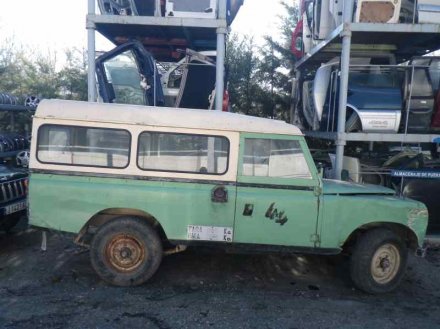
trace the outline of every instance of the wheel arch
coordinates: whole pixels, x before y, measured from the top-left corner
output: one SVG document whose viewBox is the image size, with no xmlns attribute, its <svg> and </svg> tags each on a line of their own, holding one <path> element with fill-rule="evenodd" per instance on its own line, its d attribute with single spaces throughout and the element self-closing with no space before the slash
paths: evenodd
<svg viewBox="0 0 440 329">
<path fill-rule="evenodd" d="M 361 112 L 358 108 L 358 107 L 352 104 L 348 103 L 347 104 L 346 106 L 347 110 L 351 110 L 355 112 L 358 116 L 361 123 L 361 126 L 363 122 L 362 121 L 362 117 Z"/>
<path fill-rule="evenodd" d="M 402 240 L 406 244 L 408 248 L 415 251 L 419 247 L 419 243 L 417 235 L 408 227 L 402 224 L 393 222 L 373 222 L 361 226 L 355 229 L 342 244 L 342 250 L 351 252 L 349 251 L 355 244 L 358 239 L 365 233 L 374 229 L 381 228 L 385 228 L 390 230 L 400 236 Z"/>
<path fill-rule="evenodd" d="M 159 221 L 151 214 L 142 210 L 130 208 L 108 208 L 100 211 L 93 215 L 83 226 L 79 232 L 75 239 L 75 243 L 88 247 L 90 246 L 90 243 L 93 236 L 101 226 L 109 221 L 119 217 L 128 216 L 139 218 L 143 220 L 147 223 L 158 232 L 159 236 L 162 241 L 167 241 L 167 237 L 163 228 Z"/>
<path fill-rule="evenodd" d="M 347 102 L 346 108 L 354 111 L 359 117 L 360 119 L 361 117 L 361 115 L 359 110 L 355 105 L 348 103 Z"/>
</svg>

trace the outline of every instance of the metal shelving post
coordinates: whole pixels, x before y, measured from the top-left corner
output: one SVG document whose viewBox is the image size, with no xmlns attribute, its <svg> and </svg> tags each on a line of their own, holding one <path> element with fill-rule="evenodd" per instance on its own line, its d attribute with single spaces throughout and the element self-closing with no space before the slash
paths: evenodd
<svg viewBox="0 0 440 329">
<path fill-rule="evenodd" d="M 354 0 L 347 0 L 344 2 L 343 21 L 343 32 L 341 33 L 342 39 L 341 66 L 340 86 L 337 130 L 338 134 L 335 142 L 336 146 L 335 177 L 335 179 L 340 180 L 343 167 L 344 148 L 346 144 L 345 133 L 345 128 L 348 84 L 350 65 L 351 43 L 351 26 L 352 14 L 354 6 Z"/>
<path fill-rule="evenodd" d="M 86 27 L 88 34 L 88 101 L 93 102 L 97 100 L 96 93 L 95 70 L 95 33 L 96 27 L 94 22 L 87 20 Z M 95 0 L 88 0 L 88 15 L 95 15 Z"/>
<path fill-rule="evenodd" d="M 217 29 L 217 47 L 216 70 L 216 87 L 215 110 L 222 111 L 223 105 L 223 96 L 225 88 L 224 83 L 225 64 L 226 52 L 226 36 L 228 32 L 227 27 L 221 27 Z M 226 21 L 227 12 L 226 11 L 227 5 L 226 0 L 219 0 L 219 19 Z"/>
</svg>

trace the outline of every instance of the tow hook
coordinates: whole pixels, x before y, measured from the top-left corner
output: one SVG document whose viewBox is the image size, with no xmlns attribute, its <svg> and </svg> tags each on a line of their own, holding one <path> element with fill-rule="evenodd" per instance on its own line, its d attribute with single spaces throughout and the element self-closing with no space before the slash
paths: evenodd
<svg viewBox="0 0 440 329">
<path fill-rule="evenodd" d="M 163 254 L 166 256 L 172 255 L 178 253 L 184 252 L 187 248 L 187 246 L 185 245 L 177 245 L 175 248 L 167 250 L 165 250 Z"/>
<path fill-rule="evenodd" d="M 424 247 L 418 248 L 417 249 L 415 253 L 415 256 L 418 257 L 425 258 L 427 250 L 428 250 L 428 246 L 425 244 L 425 245 L 422 246 Z"/>
</svg>

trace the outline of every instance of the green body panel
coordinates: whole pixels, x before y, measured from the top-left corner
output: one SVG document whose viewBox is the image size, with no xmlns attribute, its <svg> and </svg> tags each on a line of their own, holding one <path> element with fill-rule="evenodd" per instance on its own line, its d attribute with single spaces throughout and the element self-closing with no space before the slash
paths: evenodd
<svg viewBox="0 0 440 329">
<path fill-rule="evenodd" d="M 326 194 L 374 194 L 391 195 L 395 195 L 395 191 L 391 189 L 382 186 L 376 185 L 362 184 L 358 184 L 350 182 L 332 180 L 324 179 L 323 182 L 323 193 Z"/>
<path fill-rule="evenodd" d="M 299 190 L 267 189 L 248 187 L 239 187 L 237 189 L 237 205 L 234 238 L 234 242 L 289 246 L 314 247 L 315 245 L 311 238 L 316 233 L 316 229 L 318 214 L 318 200 L 313 191 Z M 246 205 L 253 205 L 253 210 L 252 215 L 244 215 Z"/>
<path fill-rule="evenodd" d="M 320 227 L 321 247 L 328 248 L 341 247 L 353 231 L 362 226 L 373 223 L 393 223 L 400 224 L 411 229 L 417 235 L 419 246 L 423 243 L 425 232 L 427 227 L 428 217 L 424 215 L 413 216 L 409 213 L 415 209 L 426 210 L 425 206 L 418 202 L 407 199 L 402 199 L 389 195 L 352 195 L 334 194 L 336 195 L 323 195 L 322 202 L 322 211 L 324 215 L 320 223 Z"/>
<path fill-rule="evenodd" d="M 274 245 L 306 247 L 340 248 L 353 231 L 367 224 L 376 223 L 397 223 L 409 228 L 417 235 L 419 245 L 422 245 L 428 221 L 426 207 L 419 202 L 396 198 L 393 191 L 379 186 L 371 186 L 323 180 L 319 178 L 311 156 L 303 137 L 295 136 L 258 134 L 241 134 L 237 186 L 232 183 L 227 183 L 228 201 L 224 203 L 216 203 L 211 200 L 211 194 L 217 183 L 204 181 L 153 180 L 132 178 L 100 177 L 90 177 L 85 173 L 61 173 L 55 174 L 31 173 L 29 197 L 30 201 L 30 223 L 35 226 L 76 233 L 98 212 L 112 208 L 128 208 L 142 211 L 154 217 L 161 225 L 169 240 L 187 240 L 187 225 L 195 225 L 234 228 L 233 242 Z M 244 138 L 290 139 L 299 141 L 311 173 L 311 179 L 256 177 L 242 176 L 242 167 Z M 251 212 L 246 208 L 253 207 Z"/>
<path fill-rule="evenodd" d="M 313 161 L 303 137 L 299 136 L 271 135 L 251 134 L 241 134 L 239 161 L 236 215 L 234 241 L 238 242 L 287 246 L 315 247 L 312 236 L 316 235 L 319 205 L 319 200 L 316 192 L 319 188 L 320 184 Z M 292 140 L 299 141 L 306 160 L 311 171 L 312 179 L 262 177 L 242 176 L 242 169 L 245 138 L 258 138 Z M 245 214 L 245 208 L 250 205 L 254 208 L 251 216 Z"/>
<path fill-rule="evenodd" d="M 235 186 L 228 187 L 229 201 L 225 203 L 212 203 L 211 198 L 211 192 L 215 185 L 211 184 L 204 184 L 126 179 L 104 178 L 80 176 L 54 175 L 32 173 L 30 187 L 30 224 L 67 232 L 78 233 L 81 229 L 92 216 L 103 210 L 111 208 L 129 208 L 143 211 L 151 215 L 159 221 L 170 240 L 187 240 L 187 225 L 195 225 L 229 227 L 233 227 L 235 207 Z"/>
</svg>

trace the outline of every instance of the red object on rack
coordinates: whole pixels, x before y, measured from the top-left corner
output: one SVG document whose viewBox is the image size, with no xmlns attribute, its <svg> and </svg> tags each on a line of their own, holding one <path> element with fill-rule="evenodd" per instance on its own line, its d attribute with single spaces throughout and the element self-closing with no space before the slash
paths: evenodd
<svg viewBox="0 0 440 329">
<path fill-rule="evenodd" d="M 435 100 L 434 111 L 433 117 L 432 120 L 431 127 L 436 129 L 440 129 L 440 89 L 437 93 Z"/>
<path fill-rule="evenodd" d="M 228 90 L 225 90 L 223 100 L 223 104 L 222 111 L 225 112 L 229 112 L 230 97 L 229 94 Z"/>
<path fill-rule="evenodd" d="M 291 50 L 295 57 L 298 59 L 302 58 L 304 56 L 303 37 L 303 22 L 302 20 L 297 23 L 297 24 L 295 29 L 292 34 L 292 39 Z"/>
<path fill-rule="evenodd" d="M 301 59 L 304 55 L 303 36 L 303 27 L 304 25 L 303 18 L 305 10 L 305 0 L 300 0 L 300 9 L 299 13 L 298 22 L 293 32 L 292 31 L 291 51 L 297 59 Z"/>
</svg>

